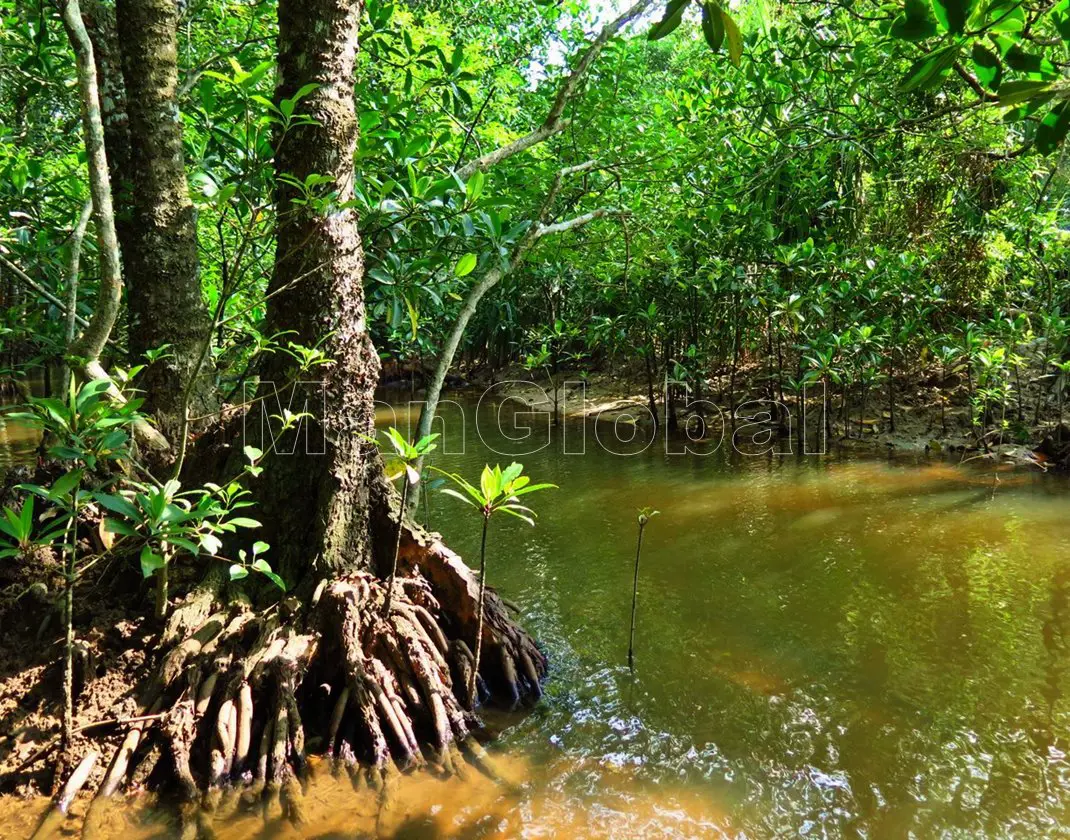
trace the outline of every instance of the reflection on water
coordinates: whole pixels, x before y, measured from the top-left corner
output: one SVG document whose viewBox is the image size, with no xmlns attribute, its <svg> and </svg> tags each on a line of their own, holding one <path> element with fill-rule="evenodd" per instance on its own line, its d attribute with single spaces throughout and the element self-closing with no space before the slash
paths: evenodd
<svg viewBox="0 0 1070 840">
<path fill-rule="evenodd" d="M 562 487 L 531 498 L 541 517 L 535 530 L 513 520 L 491 524 L 490 582 L 524 609 L 524 619 L 551 652 L 552 672 L 544 702 L 525 719 L 503 723 L 497 758 L 518 787 L 500 787 L 473 771 L 464 779 L 405 778 L 388 813 L 380 813 L 374 797 L 321 772 L 309 786 L 305 825 L 298 830 L 245 810 L 215 825 L 218 837 L 743 837 L 1052 836 L 1070 825 L 1070 775 L 1066 678 L 1070 632 L 1070 499 L 1061 478 L 923 463 L 910 464 L 818 458 L 667 457 L 654 451 L 622 458 L 590 446 L 584 456 L 562 455 L 561 435 L 579 432 L 571 425 L 540 451 L 520 457 L 533 477 Z M 636 509 L 649 505 L 662 511 L 646 531 L 640 589 L 635 676 L 625 666 Z M 486 460 L 506 462 L 517 445 L 484 427 L 481 441 L 470 423 L 466 454 L 436 454 L 436 466 L 474 476 Z M 477 550 L 478 522 L 457 502 L 437 495 L 430 504 L 431 524 L 468 557 Z M 172 837 L 170 817 L 143 805 L 117 813 L 113 838 Z M 41 806 L 6 804 L 23 810 L 29 825 Z"/>
<path fill-rule="evenodd" d="M 40 431 L 31 424 L 5 416 L 5 412 L 8 411 L 21 401 L 18 390 L 6 388 L 0 389 L 0 479 L 10 467 L 32 463 L 40 438 Z M 25 386 L 36 395 L 42 395 L 45 385 L 43 376 L 31 376 Z M 10 381 L 0 385 L 11 385 Z"/>
</svg>

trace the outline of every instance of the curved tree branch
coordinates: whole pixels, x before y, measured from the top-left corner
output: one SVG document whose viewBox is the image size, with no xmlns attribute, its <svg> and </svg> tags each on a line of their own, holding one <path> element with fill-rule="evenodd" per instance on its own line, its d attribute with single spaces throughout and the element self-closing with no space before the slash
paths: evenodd
<svg viewBox="0 0 1070 840">
<path fill-rule="evenodd" d="M 566 107 L 576 94 L 589 69 L 611 39 L 627 24 L 638 17 L 652 5 L 655 0 L 639 0 L 619 16 L 606 24 L 585 50 L 571 73 L 563 79 L 548 113 L 540 126 L 512 142 L 491 151 L 474 159 L 458 169 L 456 174 L 463 179 L 467 179 L 477 171 L 485 171 L 503 160 L 534 147 L 568 127 L 570 121 L 563 116 Z"/>
<path fill-rule="evenodd" d="M 101 278 L 96 307 L 87 327 L 67 348 L 70 355 L 83 359 L 83 374 L 96 379 L 111 379 L 99 361 L 118 316 L 121 299 L 122 282 L 121 267 L 107 160 L 93 47 L 83 21 L 78 0 L 61 0 L 63 22 L 76 57 L 78 83 L 82 106 L 87 162 L 101 269 Z M 135 422 L 134 431 L 139 441 L 155 449 L 161 450 L 169 448 L 166 439 L 145 420 Z M 116 402 L 125 400 L 113 381 L 108 393 Z"/>
</svg>

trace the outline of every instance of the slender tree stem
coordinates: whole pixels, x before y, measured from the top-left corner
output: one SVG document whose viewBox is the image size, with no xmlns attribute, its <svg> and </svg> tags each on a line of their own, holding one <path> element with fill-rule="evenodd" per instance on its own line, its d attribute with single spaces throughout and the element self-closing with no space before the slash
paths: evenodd
<svg viewBox="0 0 1070 840">
<path fill-rule="evenodd" d="M 638 530 L 637 547 L 634 567 L 633 584 L 633 595 L 632 599 L 630 629 L 628 653 L 628 661 L 629 669 L 634 671 L 634 641 L 636 622 L 637 594 L 641 549 L 645 524 L 640 522 Z"/>
<path fill-rule="evenodd" d="M 84 203 L 77 223 L 70 240 L 70 256 L 68 265 L 67 278 L 65 325 L 65 346 L 69 347 L 75 339 L 77 330 L 77 308 L 80 262 L 84 239 L 93 209 L 92 199 L 87 199 Z M 72 373 L 69 367 L 64 364 L 60 394 L 62 399 L 66 397 Z"/>
<path fill-rule="evenodd" d="M 71 520 L 68 526 L 67 539 L 68 557 L 65 575 L 64 608 L 65 632 L 65 654 L 63 684 L 63 699 L 64 703 L 61 736 L 62 747 L 65 752 L 68 748 L 73 731 L 73 661 L 74 639 L 73 617 L 74 591 L 77 556 L 77 527 L 78 507 L 77 502 L 80 486 L 78 481 L 73 491 L 71 510 Z"/>
<path fill-rule="evenodd" d="M 155 610 L 157 619 L 162 620 L 167 617 L 169 577 L 168 573 L 169 561 L 169 557 L 164 553 L 164 561 L 160 567 L 156 572 L 157 577 L 156 588 L 156 599 Z"/>
<path fill-rule="evenodd" d="M 398 513 L 398 519 L 391 568 L 387 583 L 387 592 L 382 611 L 382 615 L 385 619 L 389 617 L 396 573 L 402 532 L 410 483 L 406 469 L 402 475 L 403 487 L 402 485 L 401 501 Z"/>
<path fill-rule="evenodd" d="M 469 680 L 468 694 L 474 705 L 477 699 L 476 690 L 481 654 L 482 633 L 484 617 L 484 598 L 486 582 L 485 553 L 488 528 L 490 517 L 485 514 L 483 524 L 480 553 L 480 577 L 479 598 L 477 618 L 477 628 L 474 649 L 474 664 Z"/>
</svg>

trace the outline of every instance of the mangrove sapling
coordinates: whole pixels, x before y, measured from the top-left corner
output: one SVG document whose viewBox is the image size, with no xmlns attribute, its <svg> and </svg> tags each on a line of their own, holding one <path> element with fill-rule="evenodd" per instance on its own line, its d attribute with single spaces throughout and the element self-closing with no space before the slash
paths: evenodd
<svg viewBox="0 0 1070 840">
<path fill-rule="evenodd" d="M 397 474 L 402 480 L 401 498 L 390 571 L 386 584 L 386 593 L 381 612 L 383 618 L 389 618 L 393 595 L 404 517 L 406 513 L 410 486 L 414 487 L 421 481 L 421 475 L 414 466 L 423 457 L 436 448 L 435 440 L 439 437 L 439 433 L 427 434 L 414 443 L 409 443 L 395 427 L 389 427 L 385 434 L 394 451 L 394 456 L 401 462 L 403 469 Z M 367 438 L 377 445 L 380 443 L 374 438 Z"/>
<path fill-rule="evenodd" d="M 110 396 L 116 390 L 112 380 L 93 380 L 76 389 L 72 378 L 69 384 L 66 401 L 54 398 L 31 399 L 26 410 L 13 413 L 9 416 L 29 420 L 41 426 L 46 440 L 54 441 L 47 451 L 51 457 L 72 463 L 72 467 L 48 487 L 35 484 L 20 484 L 18 488 L 42 498 L 60 514 L 47 533 L 49 540 L 62 538 L 64 592 L 63 611 L 65 628 L 64 693 L 64 709 L 62 723 L 62 741 L 64 748 L 69 744 L 73 715 L 74 588 L 78 580 L 77 531 L 79 516 L 90 499 L 89 490 L 84 488 L 84 481 L 107 462 L 116 461 L 129 451 L 129 430 L 137 417 L 138 401 L 112 402 Z M 32 526 L 32 506 L 28 499 L 22 509 L 19 522 L 20 537 Z"/>
<path fill-rule="evenodd" d="M 630 670 L 634 671 L 634 642 L 636 623 L 638 579 L 642 544 L 645 528 L 652 517 L 659 514 L 658 510 L 647 507 L 639 510 L 637 520 L 638 525 L 637 542 L 634 569 L 628 653 L 628 665 Z"/>
<path fill-rule="evenodd" d="M 480 549 L 478 612 L 473 665 L 469 678 L 468 695 L 474 705 L 477 699 L 476 688 L 480 662 L 483 630 L 486 579 L 486 544 L 489 522 L 494 513 L 500 511 L 516 517 L 533 526 L 536 515 L 531 509 L 520 504 L 519 497 L 541 490 L 558 487 L 551 483 L 530 484 L 530 477 L 523 475 L 523 465 L 515 462 L 504 470 L 496 465 L 493 469 L 487 464 L 482 471 L 479 489 L 457 474 L 444 473 L 451 481 L 463 490 L 463 494 L 451 488 L 443 488 L 441 492 L 456 498 L 479 511 L 483 519 Z"/>
</svg>

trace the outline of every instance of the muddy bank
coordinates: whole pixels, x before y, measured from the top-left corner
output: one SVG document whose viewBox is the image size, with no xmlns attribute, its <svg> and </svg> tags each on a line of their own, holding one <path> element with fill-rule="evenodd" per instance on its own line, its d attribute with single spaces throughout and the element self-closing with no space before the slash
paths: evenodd
<svg viewBox="0 0 1070 840">
<path fill-rule="evenodd" d="M 654 393 L 653 406 L 641 368 L 625 368 L 611 372 L 569 371 L 550 378 L 516 367 L 468 383 L 468 394 L 478 390 L 492 399 L 517 401 L 547 416 L 636 426 L 649 435 L 652 430 L 707 444 L 720 440 L 752 455 L 766 450 L 784 454 L 821 452 L 834 447 L 872 453 L 924 453 L 961 460 L 976 458 L 1022 464 L 1045 469 L 1070 467 L 1070 430 L 1055 417 L 1040 416 L 1034 424 L 1031 412 L 1008 408 L 1003 429 L 990 417 L 988 432 L 982 437 L 969 401 L 966 384 L 953 377 L 944 381 L 931 371 L 897 382 L 894 409 L 880 393 L 861 403 L 857 397 L 832 394 L 823 401 L 819 385 L 807 390 L 804 399 L 792 394 L 771 393 L 762 380 L 764 370 L 757 365 L 736 373 L 733 392 L 727 376 L 709 378 L 699 397 L 680 386 L 663 387 Z"/>
</svg>

